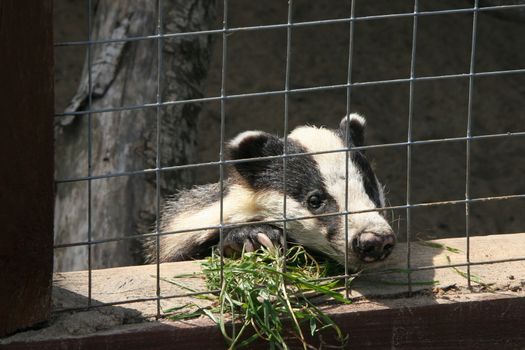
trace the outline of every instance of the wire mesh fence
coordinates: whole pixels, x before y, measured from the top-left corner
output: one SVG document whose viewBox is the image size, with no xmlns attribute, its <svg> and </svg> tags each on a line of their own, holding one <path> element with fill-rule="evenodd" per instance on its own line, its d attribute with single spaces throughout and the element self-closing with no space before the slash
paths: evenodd
<svg viewBox="0 0 525 350">
<path fill-rule="evenodd" d="M 514 75 L 525 73 L 525 68 L 487 71 L 476 71 L 476 54 L 478 14 L 493 11 L 513 11 L 525 8 L 525 4 L 489 6 L 480 6 L 479 0 L 473 2 L 472 7 L 427 11 L 420 11 L 420 0 L 414 0 L 412 12 L 359 16 L 355 12 L 355 0 L 350 1 L 350 14 L 341 18 L 307 21 L 294 21 L 294 0 L 288 0 L 286 23 L 235 27 L 231 26 L 228 18 L 229 0 L 223 1 L 223 28 L 188 32 L 165 32 L 164 21 L 163 0 L 157 0 L 156 34 L 115 39 L 109 38 L 92 40 L 94 6 L 92 0 L 87 0 L 86 4 L 88 40 L 57 42 L 56 47 L 86 46 L 88 71 L 88 101 L 84 110 L 58 113 L 54 117 L 80 116 L 87 119 L 88 128 L 87 143 L 88 166 L 86 175 L 56 178 L 57 186 L 69 183 L 87 183 L 87 240 L 55 244 L 55 249 L 75 247 L 87 247 L 88 291 L 88 307 L 119 305 L 142 301 L 157 301 L 157 317 L 162 315 L 160 300 L 187 296 L 219 292 L 215 291 L 194 292 L 175 295 L 164 295 L 161 286 L 160 239 L 164 236 L 206 230 L 216 230 L 219 235 L 219 247 L 224 245 L 225 230 L 253 224 L 255 222 L 225 222 L 224 217 L 224 192 L 226 180 L 226 167 L 237 164 L 268 160 L 281 160 L 283 171 L 283 199 L 282 218 L 258 221 L 258 224 L 282 224 L 286 253 L 287 245 L 288 223 L 301 220 L 336 216 L 345 217 L 345 265 L 344 274 L 336 277 L 346 280 L 355 276 L 348 265 L 349 237 L 348 216 L 357 214 L 390 210 L 404 211 L 406 216 L 406 232 L 396 233 L 406 239 L 406 269 L 408 273 L 407 291 L 411 293 L 413 285 L 410 277 L 413 272 L 455 267 L 466 267 L 468 286 L 472 286 L 470 266 L 525 260 L 525 256 L 516 258 L 485 261 L 471 261 L 470 232 L 470 218 L 471 204 L 492 201 L 502 201 L 525 198 L 525 194 L 473 197 L 471 193 L 471 142 L 477 140 L 525 137 L 525 130 L 504 133 L 472 134 L 472 123 L 475 118 L 473 103 L 476 79 L 482 77 Z M 333 213 L 296 217 L 288 217 L 286 184 L 289 174 L 286 170 L 290 159 L 323 154 L 346 154 L 346 172 L 348 176 L 349 153 L 359 151 L 390 148 L 406 150 L 406 184 L 405 203 L 378 208 L 354 211 L 349 210 L 348 178 L 346 180 L 344 209 Z M 327 151 L 294 153 L 288 150 L 287 138 L 289 134 L 290 97 L 300 93 L 342 90 L 346 92 L 346 116 L 351 114 L 353 89 L 368 86 L 379 86 L 404 83 L 409 85 L 406 141 L 354 146 L 346 142 L 346 147 Z M 155 41 L 157 61 L 156 74 L 156 102 L 150 103 L 100 108 L 93 108 L 93 80 L 92 75 L 93 46 L 102 44 L 135 42 L 136 41 Z M 136 239 L 154 239 L 156 247 L 156 295 L 152 297 L 92 305 L 92 278 L 93 266 L 91 249 L 94 245 Z M 92 151 L 93 146 L 92 123 L 93 116 L 109 112 L 130 111 L 141 109 L 155 109 L 157 130 L 155 140 L 156 146 L 155 167 L 128 171 L 114 171 L 104 174 L 94 174 Z M 110 238 L 94 238 L 92 234 L 92 181 L 102 179 L 135 176 L 153 173 L 156 179 L 155 196 L 155 215 L 157 219 L 154 232 L 143 234 L 125 234 Z M 200 35 L 213 35 L 221 38 L 221 74 L 220 95 L 180 100 L 163 100 L 163 42 L 169 39 L 195 36 Z M 218 161 L 163 165 L 160 150 L 162 128 L 160 120 L 161 109 L 167 106 L 206 102 L 220 102 L 220 140 Z M 162 231 L 160 224 L 162 203 L 161 176 L 163 172 L 202 168 L 216 165 L 219 169 L 220 217 L 218 225 L 171 231 Z M 262 31 L 281 29 L 287 31 L 283 89 L 256 92 L 230 93 L 227 85 L 228 67 L 228 38 L 233 33 Z M 264 96 L 281 96 L 284 102 L 283 126 L 284 150 L 281 155 L 242 159 L 227 159 L 225 146 L 227 112 L 226 105 L 229 101 Z M 409 76 L 405 78 L 364 81 L 353 81 L 355 28 L 357 22 L 389 20 L 397 18 L 407 18 L 412 20 L 410 64 Z M 293 54 L 293 34 L 295 29 L 303 27 L 320 27 L 332 24 L 346 24 L 348 28 L 346 83 L 295 88 L 291 84 L 291 58 Z M 472 16 L 472 25 L 469 67 L 468 72 L 453 74 L 418 76 L 415 69 L 416 65 L 418 36 L 418 20 L 423 16 L 463 14 Z M 411 228 L 413 209 L 441 206 L 464 206 L 466 251 L 465 262 L 435 266 L 413 266 L 410 242 L 415 238 Z M 417 140 L 413 138 L 414 97 L 420 82 L 468 78 L 467 125 L 463 136 Z M 464 198 L 426 202 L 414 202 L 412 191 L 412 155 L 414 146 L 463 142 L 465 146 L 465 165 Z M 348 286 L 345 292 L 348 298 L 349 292 Z"/>
</svg>

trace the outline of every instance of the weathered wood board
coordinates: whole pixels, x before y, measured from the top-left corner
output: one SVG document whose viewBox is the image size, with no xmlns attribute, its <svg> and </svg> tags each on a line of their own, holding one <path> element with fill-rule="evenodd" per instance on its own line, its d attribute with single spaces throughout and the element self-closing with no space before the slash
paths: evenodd
<svg viewBox="0 0 525 350">
<path fill-rule="evenodd" d="M 156 297 L 156 265 L 148 265 L 97 270 L 92 271 L 92 297 L 95 303 L 112 303 L 135 299 L 152 298 Z M 437 240 L 425 243 L 416 242 L 411 244 L 411 267 L 443 266 L 466 263 L 466 238 L 453 238 Z M 480 262 L 525 257 L 525 234 L 507 234 L 476 237 L 471 238 L 470 262 Z M 367 273 L 356 279 L 352 285 L 351 298 L 358 299 L 364 297 L 383 297 L 408 291 L 407 273 L 387 273 L 375 274 L 365 269 Z M 55 273 L 54 284 L 54 309 L 60 309 L 87 306 L 88 278 L 87 270 L 78 272 Z M 500 288 L 512 284 L 520 283 L 520 279 L 525 279 L 525 261 L 471 266 L 471 274 L 478 278 L 485 284 L 490 284 Z M 467 279 L 461 274 L 466 272 L 466 266 L 461 267 L 419 271 L 412 273 L 413 291 L 438 287 L 467 287 Z M 184 295 L 190 291 L 166 281 L 177 275 L 194 273 L 198 275 L 200 271 L 200 260 L 162 264 L 160 270 L 160 287 L 162 296 Z M 372 270 L 406 269 L 406 243 L 400 243 L 386 261 L 379 264 L 374 264 Z M 131 304 L 125 306 L 139 311 L 147 317 L 156 315 L 156 300 Z M 203 278 L 176 278 L 176 282 L 198 292 L 207 291 Z M 162 308 L 167 309 L 186 304 L 189 299 L 182 297 L 160 301 Z M 65 291 L 76 294 L 76 298 L 64 295 Z M 193 302 L 203 302 L 192 298 Z"/>
<path fill-rule="evenodd" d="M 471 266 L 471 273 L 483 283 L 483 287 L 473 281 L 474 291 L 467 290 L 467 281 L 463 274 L 467 267 L 447 268 L 420 271 L 412 273 L 413 291 L 425 289 L 429 291 L 410 298 L 403 298 L 407 292 L 406 273 L 363 274 L 353 282 L 351 296 L 356 302 L 350 305 L 328 306 L 329 312 L 345 319 L 345 315 L 373 311 L 436 305 L 508 298 L 522 300 L 525 295 L 525 260 L 475 266 Z M 156 300 L 150 300 L 74 313 L 58 313 L 50 327 L 5 339 L 3 343 L 85 336 L 93 333 L 126 331 L 138 327 L 125 324 L 154 320 L 156 313 Z M 154 298 L 156 294 L 156 265 L 148 265 L 97 270 L 92 271 L 92 293 L 93 305 L 100 303 L 115 303 L 140 299 Z M 208 301 L 183 296 L 189 291 L 179 285 L 198 291 L 206 291 L 203 278 L 176 278 L 179 286 L 165 281 L 177 275 L 197 273 L 201 270 L 199 261 L 182 262 L 162 264 L 160 271 L 161 296 L 181 296 L 161 300 L 161 309 L 165 310 L 192 302 L 204 304 Z M 411 267 L 439 266 L 466 263 L 465 238 L 451 238 L 424 243 L 411 243 Z M 495 235 L 471 238 L 470 261 L 475 262 L 519 258 L 525 256 L 525 233 L 517 234 Z M 87 306 L 88 279 L 86 271 L 55 274 L 53 303 L 55 309 L 80 308 Z M 406 268 L 406 244 L 398 244 L 392 256 L 386 261 L 373 267 L 377 271 Z M 175 329 L 213 326 L 210 320 L 200 319 L 182 323 L 160 321 L 162 325 L 178 325 Z M 144 324 L 145 329 L 159 324 L 159 322 Z"/>
</svg>

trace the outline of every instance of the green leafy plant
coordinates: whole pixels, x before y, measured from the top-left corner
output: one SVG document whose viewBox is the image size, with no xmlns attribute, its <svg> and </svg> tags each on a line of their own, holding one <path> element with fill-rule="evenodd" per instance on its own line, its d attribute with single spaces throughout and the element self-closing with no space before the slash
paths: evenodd
<svg viewBox="0 0 525 350">
<path fill-rule="evenodd" d="M 341 283 L 338 279 L 328 277 L 334 271 L 336 264 L 328 261 L 320 263 L 300 246 L 294 246 L 289 249 L 286 258 L 277 250 L 262 249 L 251 253 L 243 253 L 240 259 L 224 259 L 222 264 L 219 256 L 215 254 L 202 264 L 207 286 L 210 290 L 220 290 L 219 296 L 206 296 L 215 299 L 212 307 L 203 308 L 196 305 L 186 305 L 178 309 L 194 307 L 191 311 L 174 314 L 171 319 L 184 319 L 205 315 L 217 323 L 230 349 L 247 346 L 258 338 L 267 341 L 271 349 L 288 349 L 298 344 L 304 349 L 313 348 L 309 341 L 316 336 L 321 347 L 344 348 L 347 342 L 348 337 L 326 313 L 311 301 L 314 296 L 328 297 L 342 303 L 351 302 L 333 289 Z M 336 344 L 328 344 L 323 335 L 327 336 Z M 181 311 L 173 309 L 165 311 Z"/>
</svg>

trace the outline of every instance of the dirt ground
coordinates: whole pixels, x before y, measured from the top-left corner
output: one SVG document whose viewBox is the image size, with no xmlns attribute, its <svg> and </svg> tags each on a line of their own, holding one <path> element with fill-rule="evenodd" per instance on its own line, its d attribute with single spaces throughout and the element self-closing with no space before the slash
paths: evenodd
<svg viewBox="0 0 525 350">
<path fill-rule="evenodd" d="M 228 95 L 285 89 L 286 28 L 234 33 L 228 36 L 226 87 Z M 413 19 L 409 17 L 356 21 L 352 61 L 352 81 L 359 82 L 408 78 L 410 73 Z M 290 84 L 292 89 L 347 83 L 349 28 L 348 22 L 328 25 L 295 27 L 292 32 L 290 67 Z M 416 77 L 468 73 L 470 64 L 472 13 L 424 16 L 418 18 L 415 72 Z M 469 79 L 465 78 L 418 81 L 414 87 L 412 138 L 416 141 L 466 136 L 469 92 Z M 525 136 L 472 140 L 470 163 L 470 196 L 474 198 L 525 193 Z M 466 163 L 466 142 L 461 141 L 412 146 L 411 203 L 457 200 L 465 199 Z M 472 102 L 472 135 L 480 135 L 524 131 L 525 113 L 525 73 L 475 77 Z M 351 111 L 364 114 L 368 121 L 367 144 L 378 144 L 407 141 L 409 105 L 409 82 L 355 87 L 351 91 Z M 484 72 L 525 68 L 525 22 L 507 17 L 500 12 L 479 12 L 478 21 L 475 72 Z M 247 129 L 258 129 L 283 135 L 284 125 L 284 96 L 276 95 L 229 100 L 226 105 L 226 140 Z M 304 124 L 336 126 L 346 111 L 346 88 L 291 94 L 289 102 L 289 128 Z M 524 199 L 475 203 L 471 205 L 470 231 L 473 235 L 525 231 Z M 459 204 L 412 209 L 412 236 L 431 238 L 462 236 L 465 232 L 465 205 Z M 406 204 L 407 178 L 407 151 L 405 147 L 387 147 L 368 151 L 380 180 L 386 185 L 390 205 Z M 250 1 L 230 0 L 228 23 L 232 27 L 285 23 L 287 19 L 287 0 Z M 56 109 L 62 111 L 75 91 L 84 56 L 83 48 L 56 48 Z M 85 3 L 79 0 L 55 0 L 55 36 L 57 41 L 85 39 Z M 205 104 L 200 119 L 201 138 L 195 162 L 218 161 L 220 133 L 220 104 L 211 102 Z M 349 17 L 349 1 L 332 0 L 318 1 L 295 0 L 293 11 L 293 22 Z M 356 16 L 412 12 L 412 2 L 404 0 L 358 0 L 356 4 Z M 221 35 L 217 34 L 206 96 L 220 96 L 222 43 Z M 470 7 L 472 2 L 464 0 L 420 0 L 420 11 Z M 197 184 L 218 180 L 218 169 L 205 167 L 195 177 Z M 405 209 L 394 212 L 399 239 L 403 240 L 406 233 Z M 218 4 L 217 29 L 222 26 L 222 4 Z"/>
</svg>

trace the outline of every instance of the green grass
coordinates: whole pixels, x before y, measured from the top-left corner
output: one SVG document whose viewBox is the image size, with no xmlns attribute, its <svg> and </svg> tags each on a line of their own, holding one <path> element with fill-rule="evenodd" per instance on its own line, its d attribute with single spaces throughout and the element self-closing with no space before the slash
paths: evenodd
<svg viewBox="0 0 525 350">
<path fill-rule="evenodd" d="M 251 253 L 245 253 L 238 259 L 224 259 L 222 282 L 220 257 L 215 254 L 202 264 L 202 270 L 208 290 L 221 290 L 219 296 L 210 296 L 214 300 L 212 306 L 203 308 L 194 303 L 190 303 L 181 307 L 164 311 L 174 313 L 168 317 L 176 321 L 206 315 L 217 324 L 230 349 L 245 347 L 257 339 L 262 339 L 268 342 L 270 349 L 289 349 L 298 345 L 304 349 L 313 348 L 309 341 L 316 338 L 322 347 L 345 348 L 348 337 L 329 316 L 311 301 L 312 296 L 329 297 L 341 303 L 350 303 L 340 293 L 333 290 L 341 281 L 328 278 L 321 281 L 316 280 L 330 276 L 337 268 L 335 263 L 327 262 L 320 263 L 300 246 L 294 246 L 289 249 L 286 259 L 276 250 L 261 250 Z M 326 343 L 326 339 L 331 339 L 331 344 Z M 179 284 L 171 279 L 167 282 Z"/>
<path fill-rule="evenodd" d="M 440 243 L 427 241 L 420 239 L 417 241 L 416 241 L 418 244 L 429 247 L 439 249 L 446 250 L 453 253 L 459 253 L 463 252 L 459 249 L 445 245 Z"/>
<path fill-rule="evenodd" d="M 483 282 L 480 276 L 470 273 L 470 278 L 471 281 L 488 288 L 490 288 L 490 287 L 487 283 Z M 467 273 L 463 271 L 462 271 L 456 267 L 452 267 L 453 271 L 454 271 L 459 275 L 466 279 L 468 279 L 469 277 Z M 451 264 L 451 260 L 449 256 L 445 256 L 449 264 Z"/>
</svg>

